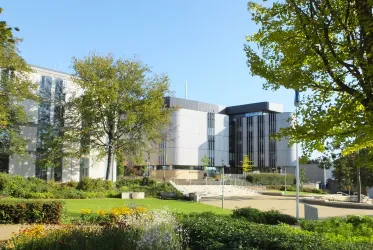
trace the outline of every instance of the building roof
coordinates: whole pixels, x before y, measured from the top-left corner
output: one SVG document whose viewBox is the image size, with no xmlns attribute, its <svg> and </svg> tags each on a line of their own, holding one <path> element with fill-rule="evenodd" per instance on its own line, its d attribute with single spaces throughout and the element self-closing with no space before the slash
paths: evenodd
<svg viewBox="0 0 373 250">
<path fill-rule="evenodd" d="M 211 104 L 192 100 L 180 98 L 172 97 L 166 97 L 165 100 L 167 107 L 176 107 L 193 110 L 212 113 L 217 113 L 229 115 L 236 115 L 250 113 L 258 112 L 281 113 L 283 112 L 283 104 L 278 104 L 267 102 L 263 102 L 247 104 L 235 106 L 226 107 L 214 104 Z"/>
<path fill-rule="evenodd" d="M 281 113 L 283 112 L 283 106 L 282 104 L 278 104 L 267 102 L 261 102 L 257 103 L 254 103 L 227 107 L 225 110 L 225 114 L 229 115 L 233 115 L 258 112 Z"/>
</svg>

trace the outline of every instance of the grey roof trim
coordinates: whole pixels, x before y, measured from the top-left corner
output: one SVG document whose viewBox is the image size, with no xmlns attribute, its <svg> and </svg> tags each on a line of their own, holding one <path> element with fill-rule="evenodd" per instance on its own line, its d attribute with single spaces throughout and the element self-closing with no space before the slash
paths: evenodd
<svg viewBox="0 0 373 250">
<path fill-rule="evenodd" d="M 180 98 L 172 97 L 166 97 L 165 100 L 167 106 L 170 107 L 177 107 L 192 110 L 205 112 L 214 113 L 218 113 L 222 111 L 225 107 L 219 105 L 206 103 L 197 101 Z"/>
<path fill-rule="evenodd" d="M 283 111 L 283 107 L 281 104 L 277 104 L 266 102 L 258 102 L 260 103 L 256 103 L 241 105 L 228 107 L 224 110 L 227 115 L 232 115 L 249 113 L 258 112 L 265 112 L 282 113 Z"/>
<path fill-rule="evenodd" d="M 72 74 L 64 72 L 51 69 L 43 67 L 30 64 L 28 65 L 33 69 L 45 71 L 53 73 L 65 75 L 66 76 L 70 76 L 71 78 Z"/>
</svg>

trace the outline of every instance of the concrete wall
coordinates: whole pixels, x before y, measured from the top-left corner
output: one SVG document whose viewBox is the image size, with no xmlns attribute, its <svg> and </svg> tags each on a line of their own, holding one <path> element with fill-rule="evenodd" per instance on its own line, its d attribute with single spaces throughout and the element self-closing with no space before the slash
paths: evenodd
<svg viewBox="0 0 373 250">
<path fill-rule="evenodd" d="M 324 170 L 320 168 L 319 168 L 317 164 L 300 164 L 300 170 L 303 169 L 305 169 L 305 175 L 309 182 L 323 182 L 324 180 Z M 331 175 L 332 169 L 330 169 L 325 171 L 326 179 L 332 178 L 332 173 Z M 295 168 L 287 168 L 287 173 L 295 174 Z"/>
<path fill-rule="evenodd" d="M 152 178 L 161 179 L 164 177 L 165 177 L 165 179 L 175 178 L 178 179 L 202 179 L 204 175 L 204 171 L 200 170 L 152 170 L 151 172 L 150 170 L 150 175 Z"/>
</svg>

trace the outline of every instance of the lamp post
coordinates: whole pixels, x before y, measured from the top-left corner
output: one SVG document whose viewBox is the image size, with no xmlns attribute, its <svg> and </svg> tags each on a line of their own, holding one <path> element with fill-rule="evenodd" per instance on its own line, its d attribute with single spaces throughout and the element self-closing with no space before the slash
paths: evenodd
<svg viewBox="0 0 373 250">
<path fill-rule="evenodd" d="M 222 210 L 224 207 L 224 159 L 222 159 Z"/>
<path fill-rule="evenodd" d="M 299 164 L 298 147 L 298 143 L 296 143 L 296 218 L 299 219 L 299 186 L 300 182 L 299 173 Z M 295 107 L 295 126 L 299 125 L 298 124 L 297 117 L 297 110 L 299 106 L 299 91 L 296 90 L 295 93 L 294 105 Z"/>
<path fill-rule="evenodd" d="M 229 167 L 229 165 L 225 165 L 224 163 L 224 159 L 222 159 L 222 210 L 224 207 L 224 184 L 225 186 L 224 179 L 224 175 L 225 167 Z"/>
</svg>

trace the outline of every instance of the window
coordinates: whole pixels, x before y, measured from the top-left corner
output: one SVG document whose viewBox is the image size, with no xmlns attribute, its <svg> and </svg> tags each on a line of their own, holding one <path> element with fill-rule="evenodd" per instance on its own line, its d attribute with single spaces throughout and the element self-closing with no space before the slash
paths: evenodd
<svg viewBox="0 0 373 250">
<path fill-rule="evenodd" d="M 89 158 L 83 158 L 81 159 L 80 170 L 80 178 L 82 178 L 86 176 L 89 176 Z"/>
<path fill-rule="evenodd" d="M 9 173 L 9 156 L 7 155 L 0 155 L 0 172 Z"/>
</svg>

